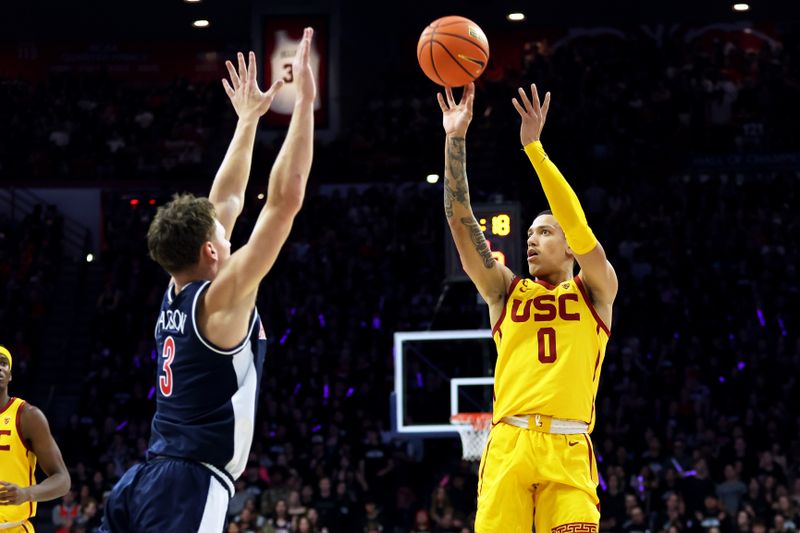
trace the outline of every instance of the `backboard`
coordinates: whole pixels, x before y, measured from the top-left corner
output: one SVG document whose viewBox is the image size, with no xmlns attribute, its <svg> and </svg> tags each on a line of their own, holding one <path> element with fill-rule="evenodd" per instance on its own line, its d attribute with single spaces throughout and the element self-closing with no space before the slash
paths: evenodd
<svg viewBox="0 0 800 533">
<path fill-rule="evenodd" d="M 395 386 L 391 408 L 393 430 L 400 434 L 416 434 L 422 436 L 436 436 L 457 435 L 456 429 L 450 424 L 449 417 L 457 412 L 491 412 L 493 399 L 493 376 L 496 359 L 496 349 L 489 329 L 466 330 L 396 332 L 394 336 Z"/>
</svg>

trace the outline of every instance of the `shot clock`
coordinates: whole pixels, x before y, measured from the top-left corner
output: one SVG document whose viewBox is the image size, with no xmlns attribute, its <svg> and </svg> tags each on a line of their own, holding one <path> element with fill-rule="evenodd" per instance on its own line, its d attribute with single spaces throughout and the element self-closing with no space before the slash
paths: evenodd
<svg viewBox="0 0 800 533">
<path fill-rule="evenodd" d="M 522 227 L 528 228 L 520 219 L 520 208 L 517 202 L 497 203 L 473 204 L 473 211 L 489 245 L 490 250 L 497 261 L 509 267 L 513 271 L 518 272 L 522 268 L 521 255 L 523 236 Z M 469 279 L 462 266 L 455 244 L 449 234 L 450 230 L 446 227 L 445 247 L 446 261 L 446 281 L 465 281 Z"/>
</svg>

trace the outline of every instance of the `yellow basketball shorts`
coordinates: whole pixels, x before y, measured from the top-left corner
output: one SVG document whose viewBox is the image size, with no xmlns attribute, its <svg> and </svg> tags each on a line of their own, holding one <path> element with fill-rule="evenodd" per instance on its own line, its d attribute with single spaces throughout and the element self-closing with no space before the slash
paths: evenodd
<svg viewBox="0 0 800 533">
<path fill-rule="evenodd" d="M 501 423 L 492 428 L 479 466 L 478 499 L 475 533 L 531 533 L 534 524 L 538 533 L 594 533 L 598 531 L 600 514 L 597 493 L 598 476 L 595 457 L 589 436 L 584 434 L 569 435 L 544 433 Z"/>
</svg>

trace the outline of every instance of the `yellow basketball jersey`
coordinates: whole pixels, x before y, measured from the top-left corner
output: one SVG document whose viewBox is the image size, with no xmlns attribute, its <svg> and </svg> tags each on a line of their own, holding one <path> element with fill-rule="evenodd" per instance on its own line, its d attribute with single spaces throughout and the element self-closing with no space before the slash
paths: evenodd
<svg viewBox="0 0 800 533">
<path fill-rule="evenodd" d="M 0 408 L 0 480 L 13 483 L 22 487 L 28 487 L 37 484 L 34 475 L 36 467 L 36 457 L 23 440 L 20 431 L 20 412 L 25 403 L 22 399 L 12 397 L 8 403 Z M 0 506 L 0 524 L 24 521 L 36 514 L 36 502 L 27 502 L 21 505 L 11 506 Z"/>
<path fill-rule="evenodd" d="M 495 395 L 493 420 L 496 424 L 504 416 L 539 414 L 588 423 L 590 433 L 594 425 L 594 403 L 604 356 L 610 332 L 593 307 L 582 280 L 578 276 L 555 286 L 540 280 L 515 278 L 510 287 L 505 307 L 493 330 L 493 336 L 498 352 L 495 374 L 494 391 Z"/>
</svg>

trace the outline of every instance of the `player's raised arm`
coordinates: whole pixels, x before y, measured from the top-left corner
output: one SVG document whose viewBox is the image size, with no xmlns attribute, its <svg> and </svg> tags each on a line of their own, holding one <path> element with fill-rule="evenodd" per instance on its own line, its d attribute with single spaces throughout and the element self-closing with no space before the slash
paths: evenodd
<svg viewBox="0 0 800 533">
<path fill-rule="evenodd" d="M 225 229 L 225 237 L 229 239 L 236 220 L 244 207 L 244 197 L 249 177 L 252 159 L 252 155 L 259 118 L 267 112 L 277 92 L 283 86 L 283 80 L 278 80 L 265 92 L 260 91 L 257 81 L 257 70 L 255 54 L 251 51 L 246 66 L 244 56 L 241 52 L 237 54 L 238 64 L 238 71 L 229 60 L 225 62 L 230 76 L 230 82 L 226 79 L 222 80 L 223 86 L 236 112 L 238 119 L 233 138 L 215 178 L 208 198 L 214 206 L 218 219 Z"/>
<path fill-rule="evenodd" d="M 465 86 L 460 102 L 456 103 L 451 88 L 445 89 L 446 99 L 438 92 L 437 98 L 443 114 L 443 125 L 446 134 L 445 153 L 444 209 L 464 269 L 486 302 L 491 306 L 504 303 L 507 288 L 513 279 L 513 273 L 506 267 L 495 260 L 471 207 L 466 171 L 466 134 L 472 115 L 475 90 L 474 83 Z"/>
<path fill-rule="evenodd" d="M 297 86 L 295 103 L 287 135 L 270 173 L 267 198 L 248 242 L 232 255 L 211 285 L 204 299 L 202 314 L 207 320 L 206 333 L 211 341 L 223 347 L 234 345 L 242 339 L 242 333 L 227 325 L 237 324 L 252 311 L 260 282 L 273 265 L 281 248 L 289 235 L 294 219 L 302 206 L 313 155 L 314 102 L 316 95 L 316 86 L 310 63 L 309 53 L 313 30 L 306 28 L 293 62 L 293 81 Z"/>
<path fill-rule="evenodd" d="M 521 87 L 519 93 L 521 103 L 515 98 L 511 101 L 521 117 L 520 140 L 538 176 L 554 217 L 564 231 L 567 242 L 581 268 L 581 277 L 590 291 L 590 295 L 602 318 L 610 325 L 611 305 L 618 291 L 618 282 L 614 269 L 608 261 L 605 252 L 589 227 L 583 210 L 575 193 L 559 170 L 546 154 L 540 140 L 541 132 L 545 122 L 550 102 L 550 93 L 546 93 L 543 106 L 540 102 L 535 84 L 531 86 L 532 100 Z"/>
</svg>

